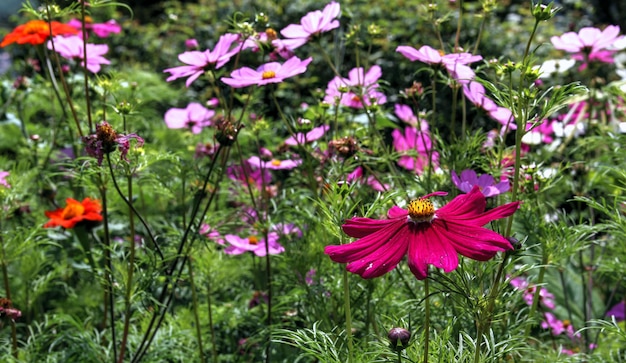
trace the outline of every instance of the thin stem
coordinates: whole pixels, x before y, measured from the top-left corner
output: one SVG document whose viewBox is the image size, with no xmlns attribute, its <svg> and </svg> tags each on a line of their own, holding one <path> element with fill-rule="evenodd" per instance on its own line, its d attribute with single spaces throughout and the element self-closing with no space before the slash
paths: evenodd
<svg viewBox="0 0 626 363">
<path fill-rule="evenodd" d="M 212 314 L 211 284 L 210 275 L 207 282 L 207 297 L 208 315 L 211 338 L 212 363 L 218 363 L 218 357 L 216 347 L 216 338 Z"/>
<path fill-rule="evenodd" d="M 455 47 L 453 51 L 456 52 L 460 47 L 460 35 L 462 26 L 463 10 L 463 0 L 459 0 L 459 14 L 455 39 Z"/>
<path fill-rule="evenodd" d="M 541 266 L 539 272 L 537 281 L 532 303 L 531 308 L 528 315 L 530 317 L 534 316 L 535 313 L 539 304 L 540 293 L 544 278 L 547 264 L 549 259 L 548 253 L 547 253 L 545 247 L 544 249 Z M 524 337 L 527 338 L 530 334 L 531 327 L 535 324 L 531 323 L 527 324 L 525 330 Z"/>
<path fill-rule="evenodd" d="M 473 54 L 476 54 L 485 28 L 488 17 L 488 13 L 484 13 L 483 16 L 481 24 L 479 30 L 479 32 L 476 38 L 476 42 L 473 49 Z"/>
<path fill-rule="evenodd" d="M 198 311 L 198 300 L 196 287 L 194 277 L 192 265 L 192 260 L 191 255 L 187 257 L 188 264 L 189 278 L 192 296 L 192 302 L 193 312 L 196 328 L 196 338 L 198 342 L 198 346 L 200 361 L 204 363 L 206 362 L 206 358 L 203 352 L 202 334 L 201 332 L 200 321 Z"/>
<path fill-rule="evenodd" d="M 268 330 L 268 339 L 266 347 L 266 357 L 265 362 L 270 363 L 271 359 L 272 326 L 272 283 L 271 262 L 269 248 L 269 232 L 266 227 L 264 232 L 265 244 L 265 254 L 266 252 L 265 261 L 266 267 L 267 289 L 268 293 L 267 310 L 267 322 L 266 322 Z"/>
<path fill-rule="evenodd" d="M 87 33 L 85 23 L 85 13 L 86 1 L 81 1 L 81 21 L 82 27 L 83 49 L 83 57 L 84 63 L 83 67 L 84 81 L 84 89 L 86 101 L 86 110 L 88 121 L 88 129 L 90 133 L 93 131 L 93 128 L 91 112 L 91 106 L 89 88 L 89 81 L 87 65 Z"/>
<path fill-rule="evenodd" d="M 2 258 L 1 262 L 3 275 L 3 280 L 6 297 L 11 302 L 11 291 L 9 282 L 8 277 L 8 268 L 6 260 L 6 254 L 3 236 L 0 233 L 0 246 L 2 254 Z M 11 318 L 11 337 L 12 347 L 11 349 L 13 357 L 17 359 L 18 357 L 18 349 L 17 340 L 16 327 L 14 322 Z"/>
<path fill-rule="evenodd" d="M 429 350 L 429 333 L 430 327 L 429 329 L 430 321 L 430 305 L 429 300 L 430 296 L 429 289 L 429 281 L 427 277 L 424 281 L 425 298 L 424 299 L 425 308 L 424 325 L 423 324 L 424 332 L 424 353 L 423 362 L 426 363 L 428 362 Z"/>
<path fill-rule="evenodd" d="M 344 296 L 344 305 L 346 324 L 346 332 L 348 351 L 348 363 L 354 363 L 354 353 L 352 331 L 351 309 L 350 304 L 350 291 L 348 277 L 348 271 L 344 269 L 343 274 Z"/>
</svg>

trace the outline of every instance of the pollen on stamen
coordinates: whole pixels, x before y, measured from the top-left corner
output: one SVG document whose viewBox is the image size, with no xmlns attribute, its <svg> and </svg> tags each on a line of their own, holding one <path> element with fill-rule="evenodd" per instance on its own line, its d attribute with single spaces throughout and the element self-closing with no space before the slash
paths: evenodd
<svg viewBox="0 0 626 363">
<path fill-rule="evenodd" d="M 249 244 L 253 245 L 257 245 L 258 243 L 258 238 L 255 236 L 249 236 L 248 239 Z"/>
<path fill-rule="evenodd" d="M 273 71 L 264 71 L 262 74 L 262 79 L 267 79 L 274 78 L 276 77 L 276 73 Z"/>
<path fill-rule="evenodd" d="M 435 213 L 435 208 L 431 201 L 427 199 L 416 199 L 409 202 L 408 209 L 409 216 L 413 222 L 424 222 L 432 220 Z"/>
<path fill-rule="evenodd" d="M 274 166 L 280 166 L 282 162 L 281 161 L 281 160 L 276 159 L 272 159 L 271 164 Z"/>
</svg>

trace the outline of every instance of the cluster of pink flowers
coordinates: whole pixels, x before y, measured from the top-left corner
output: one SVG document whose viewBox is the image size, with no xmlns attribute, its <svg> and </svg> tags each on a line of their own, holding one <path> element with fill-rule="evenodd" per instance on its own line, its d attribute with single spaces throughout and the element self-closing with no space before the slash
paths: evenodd
<svg viewBox="0 0 626 363">
<path fill-rule="evenodd" d="M 590 62 L 610 63 L 614 62 L 613 56 L 616 51 L 626 48 L 626 38 L 619 35 L 620 31 L 619 26 L 610 25 L 603 30 L 592 27 L 583 27 L 578 33 L 574 32 L 569 32 L 565 33 L 560 36 L 553 36 L 551 39 L 553 46 L 557 49 L 572 53 L 572 58 L 582 62 L 580 70 L 584 70 Z"/>
</svg>

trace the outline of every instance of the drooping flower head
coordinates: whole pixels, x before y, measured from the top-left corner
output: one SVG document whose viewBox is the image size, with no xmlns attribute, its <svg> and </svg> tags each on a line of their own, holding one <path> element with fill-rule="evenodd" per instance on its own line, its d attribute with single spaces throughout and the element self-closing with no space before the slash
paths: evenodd
<svg viewBox="0 0 626 363">
<path fill-rule="evenodd" d="M 201 132 L 203 128 L 212 125 L 211 118 L 215 115 L 215 111 L 208 109 L 199 103 L 192 102 L 185 108 L 172 108 L 167 111 L 164 116 L 165 122 L 168 127 L 172 129 L 184 128 L 188 128 L 192 133 L 197 134 Z"/>
<path fill-rule="evenodd" d="M 101 214 L 102 209 L 99 201 L 94 199 L 86 198 L 81 202 L 78 201 L 72 198 L 67 198 L 65 207 L 57 209 L 53 211 L 45 211 L 45 215 L 50 219 L 44 226 L 44 228 L 50 228 L 60 226 L 66 229 L 74 228 L 77 224 L 81 223 L 89 225 L 93 222 L 99 222 L 103 220 L 103 216 Z"/>
<path fill-rule="evenodd" d="M 514 121 L 512 112 L 507 108 L 499 106 L 491 99 L 486 96 L 486 91 L 483 85 L 476 81 L 471 81 L 463 85 L 463 91 L 466 98 L 477 107 L 483 110 L 493 119 L 503 125 L 503 130 L 515 130 L 517 127 Z"/>
<path fill-rule="evenodd" d="M 231 77 L 222 77 L 221 81 L 234 88 L 240 88 L 255 85 L 260 86 L 275 83 L 280 83 L 285 79 L 305 72 L 309 63 L 312 61 L 312 57 L 302 60 L 297 57 L 292 57 L 282 64 L 275 62 L 266 63 L 255 70 L 245 67 L 238 69 L 231 73 Z"/>
<path fill-rule="evenodd" d="M 611 25 L 602 30 L 592 27 L 583 27 L 578 33 L 574 32 L 567 32 L 560 36 L 553 36 L 550 40 L 556 49 L 563 50 L 573 54 L 572 58 L 584 62 L 581 68 L 585 69 L 587 62 L 614 63 L 613 58 L 616 48 L 623 47 L 624 36 L 619 36 L 620 29 L 619 26 Z"/>
<path fill-rule="evenodd" d="M 127 155 L 130 149 L 130 140 L 132 139 L 136 140 L 136 146 L 140 147 L 144 144 L 144 140 L 134 133 L 125 135 L 117 132 L 113 128 L 108 122 L 103 121 L 96 125 L 96 133 L 84 137 L 83 140 L 87 154 L 93 157 L 96 157 L 99 165 L 101 165 L 105 154 L 109 154 L 117 148 L 120 150 L 121 158 L 122 159 L 128 162 Z"/>
<path fill-rule="evenodd" d="M 281 40 L 283 46 L 287 47 L 288 49 L 293 50 L 305 44 L 311 37 L 323 32 L 326 32 L 339 27 L 339 21 L 335 19 L 340 15 L 340 4 L 333 1 L 325 6 L 323 10 L 316 10 L 305 15 L 301 20 L 301 24 L 293 24 L 289 25 L 280 32 L 286 39 Z"/>
<path fill-rule="evenodd" d="M 69 35 L 79 33 L 76 29 L 71 26 L 55 21 L 49 23 L 42 20 L 31 20 L 24 24 L 17 26 L 11 33 L 7 34 L 0 44 L 0 47 L 4 47 L 12 43 L 37 45 L 42 44 L 49 38 L 51 33 L 53 37 L 59 35 Z"/>
<path fill-rule="evenodd" d="M 240 48 L 236 46 L 231 49 L 231 45 L 239 39 L 239 35 L 227 33 L 221 36 L 218 41 L 213 50 L 199 51 L 190 51 L 181 53 L 178 57 L 179 60 L 188 65 L 165 69 L 163 72 L 171 74 L 166 80 L 168 82 L 185 77 L 189 77 L 186 82 L 186 88 L 207 70 L 213 68 L 218 69 L 225 65 L 230 60 L 233 55 L 237 54 Z"/>
<path fill-rule="evenodd" d="M 496 184 L 494 178 L 489 174 L 483 174 L 479 177 L 475 171 L 470 169 L 462 170 L 460 178 L 455 171 L 452 171 L 451 176 L 453 182 L 457 188 L 465 193 L 469 192 L 477 185 L 485 197 L 495 196 L 504 193 L 510 189 L 510 183 L 507 181 L 502 181 Z"/>
<path fill-rule="evenodd" d="M 76 59 L 81 60 L 81 65 L 85 67 L 93 73 L 99 73 L 102 64 L 110 64 L 110 61 L 104 58 L 103 55 L 109 51 L 108 45 L 104 44 L 86 44 L 87 58 L 86 66 L 84 59 L 84 40 L 78 36 L 70 36 L 66 37 L 62 36 L 57 36 L 48 42 L 47 46 L 51 51 L 53 47 L 54 42 L 54 50 L 66 59 Z"/>
<path fill-rule="evenodd" d="M 409 46 L 400 46 L 395 50 L 400 53 L 408 59 L 412 61 L 419 61 L 423 63 L 434 65 L 442 65 L 456 81 L 462 84 L 467 83 L 475 77 L 474 71 L 467 65 L 483 59 L 482 56 L 469 53 L 459 53 L 445 54 L 427 45 L 423 45 L 419 50 Z"/>
<path fill-rule="evenodd" d="M 406 210 L 396 206 L 387 211 L 388 219 L 384 220 L 356 217 L 346 221 L 341 227 L 347 235 L 359 239 L 349 244 L 334 246 L 327 246 L 324 251 L 334 262 L 347 263 L 346 270 L 367 279 L 378 277 L 394 269 L 403 257 L 407 254 L 409 267 L 416 278 L 421 280 L 428 277 L 428 264 L 442 269 L 447 273 L 457 268 L 459 264 L 458 254 L 479 261 L 487 261 L 499 252 L 514 248 L 506 238 L 495 232 L 481 227 L 492 221 L 512 215 L 518 208 L 520 202 L 513 202 L 485 211 L 486 200 L 478 187 L 474 187 L 470 193 L 459 195 L 443 207 L 436 209 L 429 198 L 433 196 L 443 196 L 446 192 L 435 192 L 410 202 Z"/>
<path fill-rule="evenodd" d="M 378 81 L 382 75 L 382 71 L 380 66 L 374 65 L 365 73 L 362 67 L 355 68 L 350 71 L 348 78 L 337 76 L 330 81 L 327 87 L 324 102 L 332 105 L 336 103 L 336 99 L 339 98 L 339 104 L 350 108 L 361 109 L 372 104 L 380 105 L 386 103 L 386 96 L 378 90 L 379 86 Z"/>
<path fill-rule="evenodd" d="M 119 34 L 122 29 L 120 25 L 113 19 L 110 20 L 104 23 L 94 23 L 92 18 L 88 16 L 85 16 L 85 28 L 87 31 L 91 31 L 96 35 L 101 38 L 105 38 L 112 34 Z M 78 19 L 73 18 L 66 24 L 73 27 L 79 31 L 78 36 L 82 37 L 82 22 Z"/>
</svg>

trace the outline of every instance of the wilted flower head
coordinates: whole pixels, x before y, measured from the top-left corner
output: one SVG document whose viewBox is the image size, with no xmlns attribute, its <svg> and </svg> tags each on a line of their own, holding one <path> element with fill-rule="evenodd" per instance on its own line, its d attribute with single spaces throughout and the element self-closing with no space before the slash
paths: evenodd
<svg viewBox="0 0 626 363">
<path fill-rule="evenodd" d="M 78 34 L 77 30 L 71 26 L 55 21 L 48 22 L 41 20 L 31 20 L 24 24 L 17 26 L 11 33 L 7 34 L 0 44 L 0 47 L 4 47 L 12 43 L 38 45 L 43 43 L 51 36 L 63 35 Z"/>
<path fill-rule="evenodd" d="M 297 57 L 292 57 L 282 64 L 275 62 L 266 63 L 255 70 L 247 67 L 240 68 L 231 73 L 231 77 L 222 77 L 221 81 L 234 88 L 240 88 L 255 85 L 259 86 L 274 83 L 280 83 L 285 79 L 305 72 L 309 63 L 312 61 L 312 57 L 302 60 Z"/>
<path fill-rule="evenodd" d="M 199 103 L 191 102 L 185 109 L 179 108 L 172 108 L 167 111 L 164 116 L 165 122 L 168 127 L 172 129 L 184 128 L 188 128 L 192 133 L 197 134 L 201 132 L 204 127 L 211 125 L 211 118 L 215 115 L 215 111 L 207 109 Z"/>
<path fill-rule="evenodd" d="M 495 196 L 504 193 L 510 189 L 510 185 L 508 181 L 502 181 L 496 184 L 494 178 L 489 174 L 483 174 L 479 177 L 475 171 L 467 168 L 466 170 L 462 171 L 460 176 L 460 178 L 454 170 L 451 174 L 453 182 L 457 188 L 466 193 L 470 192 L 474 186 L 478 186 L 485 197 Z"/>
<path fill-rule="evenodd" d="M 284 46 L 292 50 L 297 48 L 303 45 L 313 36 L 323 32 L 326 32 L 339 27 L 339 21 L 335 19 L 340 15 L 340 4 L 333 1 L 327 5 L 322 11 L 316 10 L 305 15 L 301 20 L 301 24 L 291 24 L 279 32 L 287 39 L 281 41 Z"/>
<path fill-rule="evenodd" d="M 99 222 L 103 220 L 103 217 L 101 213 L 102 208 L 98 200 L 88 198 L 84 198 L 82 202 L 80 202 L 72 198 L 67 198 L 65 207 L 57 209 L 53 211 L 45 211 L 45 215 L 50 219 L 44 226 L 44 228 L 50 228 L 60 226 L 66 229 L 74 228 L 79 223 L 88 225 L 92 225 L 95 222 Z"/>
<path fill-rule="evenodd" d="M 379 86 L 378 81 L 382 75 L 382 71 L 380 66 L 374 65 L 364 75 L 364 69 L 361 67 L 355 68 L 350 71 L 347 79 L 339 76 L 334 77 L 329 83 L 326 90 L 325 102 L 332 105 L 336 103 L 336 98 L 339 98 L 341 105 L 353 108 L 360 109 L 373 104 L 378 105 L 386 103 L 386 96 L 382 93 L 378 91 Z"/>
<path fill-rule="evenodd" d="M 87 58 L 87 62 L 85 65 L 84 56 L 84 40 L 78 36 L 71 36 L 67 37 L 61 36 L 57 36 L 47 43 L 48 49 L 52 50 L 54 45 L 54 50 L 66 59 L 77 59 L 82 60 L 81 65 L 85 67 L 93 73 L 99 72 L 102 64 L 110 64 L 110 61 L 104 58 L 103 55 L 109 51 L 108 45 L 104 44 L 86 44 Z"/>
<path fill-rule="evenodd" d="M 137 143 L 137 147 L 141 147 L 145 143 L 143 139 L 134 133 L 126 135 L 120 134 L 112 128 L 112 127 L 107 121 L 103 121 L 96 125 L 96 133 L 84 137 L 83 140 L 87 154 L 93 157 L 96 157 L 99 165 L 101 165 L 105 154 L 109 154 L 117 148 L 120 150 L 122 160 L 128 161 L 127 156 L 130 146 L 130 139 L 135 139 Z"/>
<path fill-rule="evenodd" d="M 6 298 L 0 298 L 0 318 L 4 318 L 5 317 L 14 320 L 22 316 L 22 312 L 19 310 L 14 308 L 12 304 L 11 300 L 10 300 Z"/>
<path fill-rule="evenodd" d="M 403 328 L 395 327 L 390 330 L 388 334 L 388 338 L 390 342 L 390 347 L 395 351 L 399 351 L 403 350 L 408 347 L 411 337 L 411 333 L 407 330 Z"/>
<path fill-rule="evenodd" d="M 418 280 L 426 279 L 428 275 L 428 264 L 442 269 L 447 273 L 457 268 L 459 264 L 458 254 L 480 261 L 486 261 L 495 256 L 497 252 L 508 250 L 513 248 L 506 238 L 495 232 L 481 227 L 489 222 L 512 215 L 518 208 L 520 202 L 513 202 L 485 211 L 487 201 L 477 186 L 470 193 L 459 195 L 443 207 L 436 209 L 429 198 L 435 196 L 444 196 L 446 192 L 435 192 L 410 202 L 406 210 L 395 206 L 387 211 L 388 219 L 384 220 L 356 217 L 346 221 L 342 228 L 346 234 L 358 239 L 350 244 L 327 246 L 324 251 L 334 262 L 347 263 L 347 270 L 367 279 L 378 277 L 394 269 L 404 256 L 408 255 L 409 268 Z"/>
</svg>

